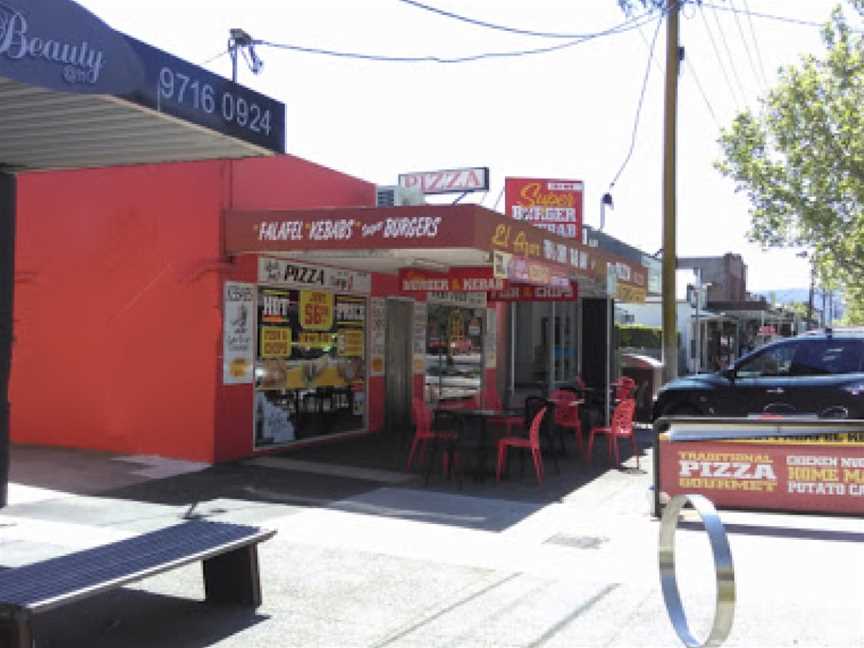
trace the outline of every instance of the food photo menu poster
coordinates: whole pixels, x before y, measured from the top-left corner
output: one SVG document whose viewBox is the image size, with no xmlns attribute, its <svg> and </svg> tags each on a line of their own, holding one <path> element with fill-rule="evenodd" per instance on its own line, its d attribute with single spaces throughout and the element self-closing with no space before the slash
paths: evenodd
<svg viewBox="0 0 864 648">
<path fill-rule="evenodd" d="M 256 330 L 255 317 L 255 295 L 256 287 L 252 284 L 233 282 L 226 282 L 224 286 L 223 313 L 223 384 L 248 384 L 253 381 L 254 367 L 254 338 Z"/>
</svg>

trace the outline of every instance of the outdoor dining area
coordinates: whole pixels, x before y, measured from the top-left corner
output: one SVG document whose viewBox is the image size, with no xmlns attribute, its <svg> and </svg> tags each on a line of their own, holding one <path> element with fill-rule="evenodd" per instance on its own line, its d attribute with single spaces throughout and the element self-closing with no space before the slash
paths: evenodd
<svg viewBox="0 0 864 648">
<path fill-rule="evenodd" d="M 497 391 L 488 387 L 471 398 L 430 403 L 419 397 L 413 399 L 411 408 L 414 425 L 414 435 L 409 448 L 405 468 L 422 472 L 427 485 L 439 473 L 445 480 L 456 480 L 461 488 L 466 476 L 477 482 L 494 477 L 496 483 L 510 478 L 510 462 L 518 454 L 521 480 L 528 458 L 537 485 L 543 485 L 547 460 L 558 475 L 562 474 L 558 460 L 574 451 L 582 465 L 591 465 L 594 460 L 594 447 L 606 444 L 605 466 L 620 468 L 622 464 L 622 444 L 628 444 L 638 468 L 639 450 L 634 429 L 636 381 L 624 375 L 610 385 L 609 412 L 604 414 L 605 401 L 579 379 L 573 385 L 559 385 L 546 395 L 530 395 L 517 407 L 504 407 Z"/>
</svg>

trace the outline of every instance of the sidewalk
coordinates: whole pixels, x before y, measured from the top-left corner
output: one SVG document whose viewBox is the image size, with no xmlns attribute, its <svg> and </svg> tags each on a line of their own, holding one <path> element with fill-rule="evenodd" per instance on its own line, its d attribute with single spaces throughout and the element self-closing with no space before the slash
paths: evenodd
<svg viewBox="0 0 864 648">
<path fill-rule="evenodd" d="M 339 464 L 320 450 L 273 458 L 269 466 L 257 461 L 206 468 L 142 458 L 139 464 L 107 455 L 16 447 L 12 459 L 11 505 L 0 511 L 0 565 L 8 567 L 172 524 L 192 515 L 278 528 L 276 538 L 260 546 L 264 605 L 255 612 L 204 606 L 200 567 L 193 565 L 46 614 L 36 620 L 38 646 L 223 646 L 227 647 L 302 646 L 414 647 L 419 646 L 679 646 L 661 599 L 656 562 L 658 523 L 647 514 L 651 456 L 642 456 L 640 473 L 630 457 L 627 470 L 584 469 L 575 459 L 563 464 L 560 478 L 547 461 L 548 484 L 535 488 L 531 471 L 504 484 L 464 482 L 462 489 L 437 477 L 426 489 L 418 478 L 386 467 Z M 860 611 L 864 598 L 864 525 L 859 519 L 724 512 L 735 562 L 739 603 L 728 646 L 864 647 L 864 624 Z M 704 637 L 712 615 L 714 586 L 707 538 L 684 524 L 678 535 L 679 582 L 694 633 Z"/>
</svg>

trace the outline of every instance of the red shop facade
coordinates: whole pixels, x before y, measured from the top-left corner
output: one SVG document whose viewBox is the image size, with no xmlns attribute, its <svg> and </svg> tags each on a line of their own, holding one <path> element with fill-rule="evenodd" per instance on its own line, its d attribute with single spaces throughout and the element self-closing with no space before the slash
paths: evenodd
<svg viewBox="0 0 864 648">
<path fill-rule="evenodd" d="M 432 400 L 468 398 L 489 384 L 503 391 L 508 361 L 511 302 L 515 299 L 573 301 L 598 292 L 611 262 L 599 251 L 474 205 L 374 208 L 375 185 L 291 156 L 146 165 L 19 175 L 17 197 L 16 336 L 10 392 L 12 441 L 219 462 L 299 445 L 376 432 L 407 421 L 411 395 Z"/>
</svg>

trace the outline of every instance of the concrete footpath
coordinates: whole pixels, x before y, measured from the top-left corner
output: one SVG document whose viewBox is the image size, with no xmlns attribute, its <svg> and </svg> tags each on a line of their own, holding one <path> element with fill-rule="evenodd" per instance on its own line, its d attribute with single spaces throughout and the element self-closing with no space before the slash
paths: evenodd
<svg viewBox="0 0 864 648">
<path fill-rule="evenodd" d="M 193 565 L 38 616 L 35 627 L 39 647 L 267 646 L 386 647 L 680 646 L 666 613 L 659 587 L 657 564 L 658 522 L 649 516 L 650 451 L 641 457 L 641 471 L 630 457 L 625 470 L 591 469 L 572 459 L 562 462 L 560 477 L 547 460 L 547 485 L 538 490 L 529 466 L 521 479 L 517 468 L 508 483 L 466 481 L 462 486 L 436 476 L 429 485 L 402 471 L 339 464 L 292 455 L 212 467 L 160 459 L 23 447 L 13 449 L 10 506 L 0 511 L 0 566 L 5 568 L 120 539 L 199 516 L 278 529 L 277 536 L 260 547 L 264 604 L 257 611 L 204 605 L 201 566 Z M 726 647 L 864 647 L 864 525 L 862 519 L 724 512 L 735 564 L 738 602 L 733 630 Z M 714 577 L 707 537 L 686 520 L 678 535 L 679 584 L 695 635 L 704 638 L 713 615 Z"/>
</svg>

